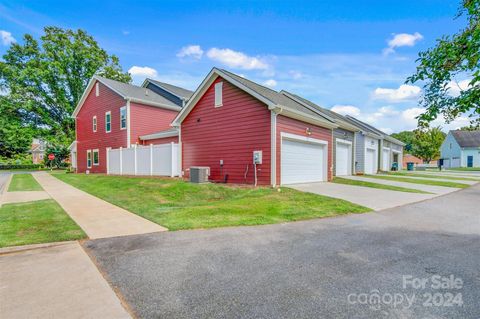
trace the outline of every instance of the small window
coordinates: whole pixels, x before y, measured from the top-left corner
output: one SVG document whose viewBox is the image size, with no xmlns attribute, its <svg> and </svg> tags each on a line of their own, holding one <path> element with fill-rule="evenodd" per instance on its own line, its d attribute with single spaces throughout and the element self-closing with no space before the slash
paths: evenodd
<svg viewBox="0 0 480 319">
<path fill-rule="evenodd" d="M 223 82 L 219 82 L 215 84 L 215 107 L 219 107 L 223 105 L 223 101 L 222 90 Z"/>
<path fill-rule="evenodd" d="M 93 165 L 99 165 L 99 151 L 100 150 L 97 149 L 93 150 Z"/>
<path fill-rule="evenodd" d="M 97 98 L 98 97 L 100 92 L 99 91 L 99 85 L 98 81 L 95 85 L 95 90 Z"/>
<path fill-rule="evenodd" d="M 126 106 L 120 108 L 120 129 L 125 129 L 127 126 L 127 111 Z"/>
<path fill-rule="evenodd" d="M 97 132 L 97 118 L 95 115 L 92 120 L 93 132 Z"/>
<path fill-rule="evenodd" d="M 452 143 L 450 143 L 449 146 L 450 149 L 452 149 Z"/>
<path fill-rule="evenodd" d="M 111 111 L 109 111 L 105 113 L 105 129 L 106 133 L 112 132 L 111 131 Z"/>
<path fill-rule="evenodd" d="M 92 166 L 92 157 L 91 150 L 87 150 L 87 168 L 91 168 Z"/>
</svg>

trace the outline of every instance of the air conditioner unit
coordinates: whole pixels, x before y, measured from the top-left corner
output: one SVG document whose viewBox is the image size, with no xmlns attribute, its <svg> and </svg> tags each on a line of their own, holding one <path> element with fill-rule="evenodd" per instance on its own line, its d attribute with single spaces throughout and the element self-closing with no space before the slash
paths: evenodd
<svg viewBox="0 0 480 319">
<path fill-rule="evenodd" d="M 190 182 L 195 183 L 206 183 L 208 182 L 208 178 L 210 174 L 210 167 L 190 167 Z"/>
</svg>

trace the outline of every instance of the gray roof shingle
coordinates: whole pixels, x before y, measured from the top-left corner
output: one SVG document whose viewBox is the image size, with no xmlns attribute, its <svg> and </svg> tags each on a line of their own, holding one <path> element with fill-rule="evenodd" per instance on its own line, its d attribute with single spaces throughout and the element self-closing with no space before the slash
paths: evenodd
<svg viewBox="0 0 480 319">
<path fill-rule="evenodd" d="M 451 130 L 453 131 L 450 131 L 457 142 L 460 146 L 461 147 L 480 147 L 480 130 L 472 131 Z"/>
<path fill-rule="evenodd" d="M 194 92 L 171 84 L 166 83 L 151 79 L 146 79 L 150 82 L 162 88 L 163 88 L 173 94 L 185 100 L 187 100 L 192 96 Z"/>
<path fill-rule="evenodd" d="M 95 76 L 98 80 L 108 86 L 122 95 L 127 98 L 131 98 L 135 99 L 142 100 L 148 103 L 149 102 L 160 104 L 174 108 L 178 108 L 178 106 L 169 100 L 149 89 L 134 85 L 113 80 L 98 76 Z"/>
</svg>

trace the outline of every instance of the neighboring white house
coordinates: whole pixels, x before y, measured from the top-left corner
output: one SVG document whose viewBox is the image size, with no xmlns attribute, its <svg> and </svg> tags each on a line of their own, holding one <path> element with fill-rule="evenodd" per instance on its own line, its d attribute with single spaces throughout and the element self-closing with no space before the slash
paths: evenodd
<svg viewBox="0 0 480 319">
<path fill-rule="evenodd" d="M 455 130 L 449 132 L 442 145 L 440 150 L 441 154 L 441 159 L 443 159 L 443 165 L 445 168 L 466 167 L 480 167 L 480 131 L 465 131 Z"/>
</svg>

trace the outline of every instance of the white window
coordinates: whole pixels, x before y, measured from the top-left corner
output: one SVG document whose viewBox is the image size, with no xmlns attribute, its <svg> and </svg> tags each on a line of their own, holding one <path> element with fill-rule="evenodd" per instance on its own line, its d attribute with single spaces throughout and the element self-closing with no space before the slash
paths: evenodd
<svg viewBox="0 0 480 319">
<path fill-rule="evenodd" d="M 99 91 L 99 85 L 98 81 L 95 85 L 95 90 L 97 98 L 98 97 L 100 92 Z"/>
<path fill-rule="evenodd" d="M 97 166 L 98 164 L 99 166 L 99 151 L 98 149 L 94 149 L 93 152 L 93 165 Z"/>
<path fill-rule="evenodd" d="M 127 111 L 126 106 L 120 108 L 120 129 L 126 129 L 127 125 Z"/>
<path fill-rule="evenodd" d="M 222 90 L 223 82 L 219 82 L 215 84 L 215 107 L 219 107 L 223 105 L 223 101 Z"/>
<path fill-rule="evenodd" d="M 92 157 L 91 150 L 87 150 L 87 168 L 91 168 L 92 166 Z"/>
<path fill-rule="evenodd" d="M 109 111 L 105 113 L 105 132 L 107 133 L 111 132 L 111 111 Z"/>
<path fill-rule="evenodd" d="M 97 132 L 97 117 L 95 116 L 93 116 L 92 123 L 93 128 L 93 132 Z"/>
</svg>

